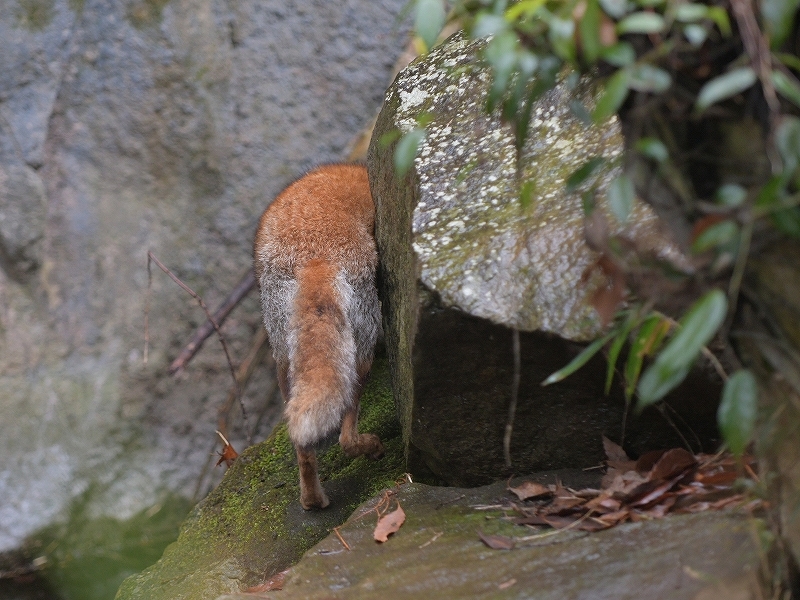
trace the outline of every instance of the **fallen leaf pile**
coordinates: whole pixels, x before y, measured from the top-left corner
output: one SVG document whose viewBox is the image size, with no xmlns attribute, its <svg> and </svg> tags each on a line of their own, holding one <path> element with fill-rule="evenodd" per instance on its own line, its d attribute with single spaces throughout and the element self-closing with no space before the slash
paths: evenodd
<svg viewBox="0 0 800 600">
<path fill-rule="evenodd" d="M 629 458 L 619 446 L 604 438 L 608 469 L 601 483 L 601 489 L 572 490 L 560 484 L 546 485 L 529 481 L 508 489 L 519 501 L 511 501 L 514 512 L 513 522 L 520 525 L 549 526 L 558 529 L 568 528 L 587 531 L 599 531 L 627 521 L 637 521 L 662 517 L 669 513 L 690 513 L 746 504 L 748 508 L 754 509 L 763 505 L 761 501 L 745 495 L 736 483 L 740 477 L 758 481 L 754 470 L 755 460 L 745 455 L 740 466 L 736 459 L 728 453 L 713 455 L 700 454 L 694 455 L 682 448 L 646 453 L 635 461 Z M 481 538 L 489 547 L 503 547 L 488 541 L 481 534 Z"/>
</svg>

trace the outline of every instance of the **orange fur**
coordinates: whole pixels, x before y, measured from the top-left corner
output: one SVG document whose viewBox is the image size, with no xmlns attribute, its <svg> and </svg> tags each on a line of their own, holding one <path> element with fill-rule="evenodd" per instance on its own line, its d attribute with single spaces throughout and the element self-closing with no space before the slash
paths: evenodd
<svg viewBox="0 0 800 600">
<path fill-rule="evenodd" d="M 348 456 L 366 455 L 378 459 L 384 451 L 378 436 L 357 433 L 357 418 L 361 389 L 371 366 L 375 344 L 380 327 L 380 314 L 375 281 L 377 254 L 373 235 L 374 209 L 365 168 L 357 165 L 327 165 L 314 170 L 282 191 L 261 217 L 254 244 L 254 268 L 261 291 L 263 317 L 278 368 L 278 379 L 286 407 L 287 427 L 297 452 L 300 469 L 301 504 L 307 509 L 325 507 L 329 503 L 317 475 L 315 447 L 334 431 L 341 430 L 340 443 Z"/>
</svg>

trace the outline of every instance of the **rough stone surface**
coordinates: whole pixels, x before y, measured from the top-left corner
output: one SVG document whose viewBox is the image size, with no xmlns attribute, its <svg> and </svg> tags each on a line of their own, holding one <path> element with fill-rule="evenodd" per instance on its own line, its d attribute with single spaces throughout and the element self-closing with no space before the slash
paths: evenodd
<svg viewBox="0 0 800 600">
<path fill-rule="evenodd" d="M 650 448 L 683 444 L 677 429 L 698 448 L 713 451 L 718 440 L 714 421 L 720 382 L 702 384 L 705 377 L 698 372 L 690 386 L 672 394 L 666 401 L 678 410 L 675 429 L 654 410 L 627 419 L 621 384 L 617 381 L 609 398 L 603 397 L 604 364 L 600 358 L 558 385 L 540 389 L 540 382 L 575 356 L 581 347 L 565 342 L 588 340 L 601 331 L 595 310 L 588 299 L 605 279 L 590 269 L 600 256 L 585 241 L 581 194 L 593 183 L 597 185 L 597 211 L 604 215 L 612 234 L 642 255 L 688 269 L 688 262 L 662 232 L 655 214 L 639 201 L 625 224 L 616 222 L 603 195 L 611 180 L 620 173 L 621 134 L 616 120 L 588 129 L 569 110 L 574 98 L 591 108 L 595 98 L 589 80 L 570 91 L 566 80 L 536 104 L 527 140 L 521 156 L 519 180 L 512 132 L 496 115 L 487 115 L 483 107 L 490 76 L 478 57 L 482 42 L 467 42 L 458 35 L 403 71 L 390 89 L 376 126 L 368 160 L 376 214 L 387 349 L 412 472 L 455 485 L 479 485 L 508 474 L 566 467 L 588 467 L 602 459 L 601 433 L 624 443 L 633 455 Z M 401 181 L 395 174 L 392 147 L 380 142 L 388 132 L 411 130 L 421 114 L 428 114 L 427 135 L 413 166 Z M 522 330 L 521 385 L 511 445 L 512 467 L 505 467 L 501 450 L 513 380 L 511 327 Z M 573 193 L 565 193 L 565 179 L 590 157 L 603 154 L 607 160 L 593 178 Z M 520 182 L 531 182 L 533 191 L 529 205 L 520 202 Z"/>
<path fill-rule="evenodd" d="M 142 365 L 147 250 L 151 250 L 213 307 L 220 302 L 250 266 L 252 237 L 258 216 L 279 190 L 313 164 L 341 159 L 350 140 L 375 115 L 405 33 L 394 22 L 405 0 L 286 1 L 170 0 L 16 0 L 0 3 L 0 249 L 0 420 L 4 425 L 0 449 L 4 458 L 0 481 L 0 551 L 15 547 L 34 530 L 64 515 L 71 500 L 92 489 L 90 513 L 124 518 L 156 504 L 163 489 L 189 496 L 205 494 L 220 475 L 203 476 L 218 425 L 216 412 L 228 393 L 231 377 L 218 343 L 211 338 L 180 381 L 167 377 L 165 368 L 204 316 L 195 302 L 157 270 L 153 274 L 149 365 Z M 260 368 L 246 398 L 256 439 L 265 437 L 280 412 L 267 369 Z M 225 325 L 235 362 L 243 358 L 254 331 L 261 326 L 257 300 L 249 297 Z M 239 414 L 234 410 L 232 440 L 241 450 L 245 438 Z"/>
<path fill-rule="evenodd" d="M 339 531 L 351 550 L 345 550 L 337 536 L 331 535 L 308 551 L 300 562 L 291 569 L 280 592 L 251 595 L 228 594 L 217 600 L 241 600 L 257 598 L 293 599 L 376 598 L 448 598 L 615 599 L 664 598 L 676 599 L 715 598 L 755 598 L 759 550 L 753 542 L 751 516 L 730 511 L 676 516 L 620 526 L 593 534 L 568 531 L 539 533 L 508 523 L 502 510 L 474 510 L 476 505 L 493 505 L 505 494 L 502 484 L 477 489 L 431 488 L 418 483 L 401 486 L 396 496 L 406 515 L 405 523 L 386 543 L 378 544 L 371 538 L 376 519 L 369 511 L 377 504 L 375 499 L 360 507 Z M 517 540 L 512 550 L 491 550 L 480 542 L 477 531 L 508 536 Z M 724 585 L 728 595 L 701 596 Z M 570 473 L 559 474 L 563 481 L 570 482 Z"/>
<path fill-rule="evenodd" d="M 587 341 L 601 331 L 596 313 L 589 300 L 599 281 L 585 281 L 587 270 L 599 257 L 584 240 L 584 215 L 581 196 L 593 183 L 597 191 L 597 209 L 604 213 L 612 235 L 657 258 L 684 266 L 688 261 L 661 230 L 654 212 L 639 201 L 625 223 L 619 223 L 610 213 L 604 196 L 609 184 L 622 170 L 618 164 L 624 143 L 616 117 L 592 128 L 573 115 L 570 103 L 577 101 L 592 110 L 596 95 L 591 80 L 578 81 L 574 90 L 566 79 L 536 102 L 518 173 L 513 133 L 496 115 L 487 115 L 483 104 L 490 85 L 490 72 L 477 61 L 483 42 L 470 42 L 458 36 L 422 60 L 416 61 L 401 73 L 387 94 L 384 111 L 388 114 L 373 139 L 378 139 L 392 126 L 405 133 L 417 125 L 417 118 L 424 113 L 432 115 L 414 167 L 416 201 L 411 218 L 412 242 L 421 282 L 440 297 L 442 304 L 522 331 L 548 331 L 572 340 Z M 588 160 L 599 155 L 607 160 L 588 181 L 571 193 L 565 193 L 565 179 Z M 528 204 L 520 201 L 520 182 L 531 182 L 533 191 Z M 374 178 L 389 178 L 392 174 L 377 170 Z"/>
<path fill-rule="evenodd" d="M 800 254 L 800 244 L 795 240 L 783 240 L 760 249 L 750 262 L 745 285 L 748 293 L 740 308 L 737 330 L 748 333 L 733 338 L 739 354 L 747 366 L 755 371 L 760 380 L 760 405 L 757 447 L 764 470 L 769 472 L 768 485 L 774 509 L 775 522 L 796 564 L 800 564 L 800 264 L 797 259 Z"/>
<path fill-rule="evenodd" d="M 299 502 L 298 468 L 285 426 L 281 425 L 267 441 L 250 448 L 236 460 L 218 487 L 193 510 L 183 525 L 178 540 L 169 547 L 158 562 L 141 573 L 126 580 L 117 593 L 116 600 L 210 600 L 225 592 L 242 591 L 283 570 L 298 560 L 306 550 L 344 521 L 360 503 L 387 487 L 391 487 L 402 472 L 403 450 L 389 385 L 388 369 L 384 359 L 375 365 L 363 398 L 359 430 L 378 434 L 386 446 L 386 455 L 378 461 L 371 461 L 362 456 L 354 460 L 345 457 L 338 444 L 320 455 L 320 475 L 332 504 L 323 511 L 304 511 Z"/>
</svg>

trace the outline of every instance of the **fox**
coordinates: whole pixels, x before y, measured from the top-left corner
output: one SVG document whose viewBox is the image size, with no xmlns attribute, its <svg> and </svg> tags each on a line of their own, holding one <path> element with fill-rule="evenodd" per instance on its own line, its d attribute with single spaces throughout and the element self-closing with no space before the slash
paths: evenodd
<svg viewBox="0 0 800 600">
<path fill-rule="evenodd" d="M 347 457 L 367 456 L 375 461 L 384 455 L 384 447 L 378 435 L 358 432 L 358 417 L 361 394 L 372 365 L 376 343 L 381 330 L 381 315 L 376 283 L 378 256 L 374 233 L 375 208 L 370 191 L 366 167 L 355 164 L 330 164 L 315 168 L 280 192 L 261 216 L 254 240 L 254 272 L 260 291 L 263 320 L 277 368 L 277 381 L 284 403 L 288 435 L 296 451 L 300 477 L 300 503 L 305 510 L 322 509 L 330 504 L 319 479 L 316 451 L 338 431 L 340 444 Z"/>
</svg>

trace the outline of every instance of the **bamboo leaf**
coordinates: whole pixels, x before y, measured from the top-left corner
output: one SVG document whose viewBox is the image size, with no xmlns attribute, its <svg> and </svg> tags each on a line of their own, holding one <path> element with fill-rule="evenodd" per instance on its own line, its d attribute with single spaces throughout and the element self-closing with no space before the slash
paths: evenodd
<svg viewBox="0 0 800 600">
<path fill-rule="evenodd" d="M 618 23 L 616 28 L 619 35 L 628 33 L 639 34 L 659 33 L 664 30 L 665 24 L 663 16 L 657 13 L 643 11 L 630 14 Z"/>
<path fill-rule="evenodd" d="M 627 97 L 629 89 L 629 83 L 630 75 L 626 69 L 619 70 L 607 80 L 604 92 L 602 96 L 599 100 L 592 114 L 594 122 L 599 123 L 606 121 L 610 116 L 614 115 L 624 102 Z"/>
<path fill-rule="evenodd" d="M 658 315 L 650 315 L 642 324 L 635 338 L 631 344 L 624 370 L 626 386 L 625 391 L 626 401 L 630 401 L 636 388 L 643 363 L 645 357 L 653 354 L 659 346 L 670 326 Z"/>
<path fill-rule="evenodd" d="M 648 137 L 637 140 L 635 148 L 640 154 L 657 162 L 662 163 L 668 160 L 669 156 L 667 148 L 661 140 L 653 137 Z"/>
<path fill-rule="evenodd" d="M 732 207 L 737 207 L 742 205 L 746 199 L 747 193 L 743 187 L 737 184 L 724 184 L 718 188 L 715 194 L 715 202 L 721 206 Z"/>
<path fill-rule="evenodd" d="M 428 50 L 433 47 L 445 22 L 446 16 L 443 0 L 417 0 L 414 29 L 416 33 L 423 41 Z"/>
<path fill-rule="evenodd" d="M 412 165 L 422 142 L 426 135 L 425 129 L 421 128 L 415 128 L 404 135 L 396 145 L 394 155 L 394 160 L 395 170 L 399 178 L 403 177 Z"/>
<path fill-rule="evenodd" d="M 566 186 L 566 192 L 570 193 L 580 186 L 585 181 L 594 174 L 597 169 L 603 164 L 605 159 L 601 156 L 596 156 L 591 158 L 569 175 L 565 182 Z"/>
<path fill-rule="evenodd" d="M 604 393 L 607 396 L 610 392 L 616 365 L 619 355 L 623 346 L 626 341 L 635 321 L 635 315 L 634 311 L 629 311 L 628 315 L 625 321 L 619 329 L 609 349 L 607 361 L 607 369 Z"/>
<path fill-rule="evenodd" d="M 713 337 L 724 320 L 727 309 L 727 299 L 721 290 L 713 290 L 702 297 L 693 305 L 681 321 L 680 328 L 641 377 L 637 389 L 639 397 L 639 410 L 662 399 L 666 394 L 683 380 L 702 349 Z"/>
<path fill-rule="evenodd" d="M 540 386 L 546 386 L 558 382 L 562 380 L 576 371 L 588 362 L 615 334 L 615 332 L 611 332 L 593 342 L 588 346 L 563 368 L 553 373 L 542 382 Z"/>
<path fill-rule="evenodd" d="M 635 192 L 633 183 L 627 175 L 621 174 L 613 180 L 609 186 L 607 193 L 607 198 L 610 210 L 619 223 L 625 223 L 634 207 L 635 197 Z"/>
<path fill-rule="evenodd" d="M 800 83 L 793 77 L 788 76 L 783 71 L 772 71 L 771 77 L 774 87 L 779 93 L 798 107 L 800 107 Z"/>
<path fill-rule="evenodd" d="M 729 219 L 713 225 L 702 231 L 692 243 L 691 248 L 692 252 L 696 254 L 700 254 L 708 250 L 724 245 L 737 238 L 739 234 L 739 226 L 732 220 Z"/>
<path fill-rule="evenodd" d="M 643 92 L 647 92 L 660 93 L 667 90 L 672 85 L 672 77 L 664 70 L 646 63 L 641 63 L 629 68 L 630 76 L 628 84 L 630 89 Z"/>
<path fill-rule="evenodd" d="M 596 62 L 600 53 L 602 46 L 600 39 L 600 19 L 601 15 L 600 6 L 597 0 L 588 0 L 585 13 L 579 22 L 579 30 L 582 50 L 586 63 L 591 65 Z"/>
<path fill-rule="evenodd" d="M 751 67 L 741 67 L 719 76 L 707 82 L 701 89 L 698 95 L 695 105 L 695 111 L 701 112 L 713 104 L 731 97 L 751 87 L 756 82 L 757 77 L 754 71 Z"/>
<path fill-rule="evenodd" d="M 717 414 L 718 423 L 724 439 L 731 451 L 736 455 L 742 455 L 754 432 L 757 411 L 758 393 L 758 387 L 754 375 L 748 370 L 744 369 L 736 372 L 726 381 Z"/>
<path fill-rule="evenodd" d="M 772 49 L 779 49 L 790 33 L 794 22 L 795 14 L 800 6 L 800 0 L 760 0 L 759 5 L 762 18 L 765 24 L 765 27 L 770 36 L 770 45 Z"/>
</svg>

